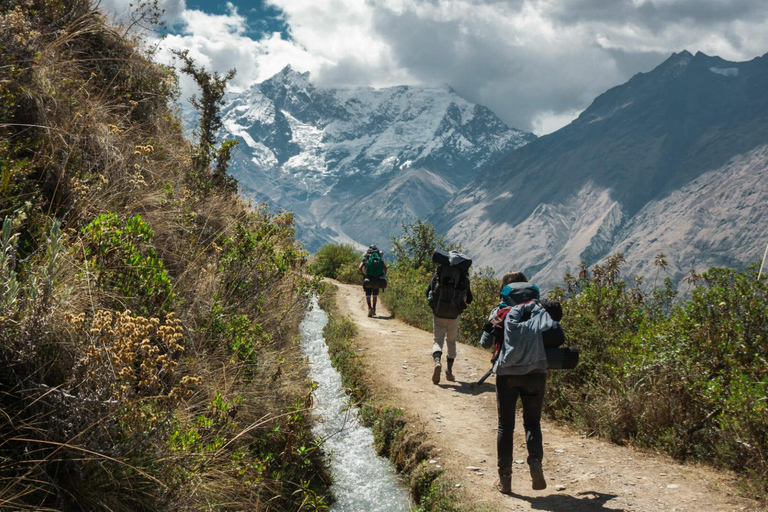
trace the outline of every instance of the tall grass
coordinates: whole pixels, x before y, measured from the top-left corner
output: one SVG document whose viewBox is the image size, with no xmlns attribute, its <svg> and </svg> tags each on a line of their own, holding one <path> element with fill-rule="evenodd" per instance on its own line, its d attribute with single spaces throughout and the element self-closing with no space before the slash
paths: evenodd
<svg viewBox="0 0 768 512">
<path fill-rule="evenodd" d="M 292 217 L 249 206 L 232 194 L 231 184 L 195 166 L 195 147 L 184 139 L 172 105 L 177 95 L 177 79 L 170 69 L 154 64 L 136 40 L 125 36 L 125 27 L 111 27 L 89 1 L 11 0 L 0 4 L 0 215 L 0 407 L 0 508 L 39 510 L 321 510 L 326 508 L 328 480 L 305 414 L 311 403 L 311 388 L 298 347 L 298 324 L 315 281 L 305 277 L 306 255 L 296 243 Z"/>
</svg>

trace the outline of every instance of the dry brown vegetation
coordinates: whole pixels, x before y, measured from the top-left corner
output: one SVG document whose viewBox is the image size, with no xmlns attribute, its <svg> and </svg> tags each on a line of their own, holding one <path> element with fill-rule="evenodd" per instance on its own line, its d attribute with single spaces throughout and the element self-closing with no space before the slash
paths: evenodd
<svg viewBox="0 0 768 512">
<path fill-rule="evenodd" d="M 8 0 L 0 5 L 0 267 L 0 508 L 46 510 L 193 510 L 216 509 L 280 510 L 323 509 L 327 481 L 305 417 L 310 398 L 304 363 L 296 349 L 298 321 L 312 283 L 301 276 L 306 256 L 295 241 L 292 218 L 248 205 L 214 180 L 214 172 L 194 167 L 200 148 L 186 140 L 172 105 L 178 87 L 172 70 L 153 63 L 137 41 L 124 36 L 124 28 L 111 27 L 88 0 Z"/>
</svg>

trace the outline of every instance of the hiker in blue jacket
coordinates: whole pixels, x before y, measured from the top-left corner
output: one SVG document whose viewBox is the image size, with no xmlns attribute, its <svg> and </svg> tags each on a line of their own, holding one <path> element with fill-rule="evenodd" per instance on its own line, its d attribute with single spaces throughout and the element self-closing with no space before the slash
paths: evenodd
<svg viewBox="0 0 768 512">
<path fill-rule="evenodd" d="M 377 298 L 379 293 L 379 288 L 366 286 L 365 282 L 365 278 L 380 278 L 386 274 L 387 269 L 386 264 L 383 259 L 383 254 L 376 245 L 370 245 L 364 254 L 358 267 L 358 272 L 364 277 L 363 288 L 368 308 L 368 317 L 373 317 L 376 313 Z"/>
<path fill-rule="evenodd" d="M 519 396 L 521 401 L 528 456 L 527 460 L 534 490 L 541 490 L 547 488 L 542 468 L 543 446 L 541 427 L 541 417 L 548 371 L 546 355 L 541 333 L 557 325 L 538 301 L 539 290 L 535 285 L 517 286 L 511 283 L 528 283 L 523 272 L 515 271 L 503 275 L 500 288 L 501 302 L 490 315 L 481 339 L 481 344 L 485 349 L 496 345 L 498 352 L 493 368 L 496 378 L 496 390 L 498 419 L 497 442 L 497 461 L 499 477 L 498 491 L 507 494 L 511 493 L 511 480 L 513 457 L 513 439 L 516 404 Z M 520 292 L 513 298 L 509 293 L 510 289 Z"/>
</svg>

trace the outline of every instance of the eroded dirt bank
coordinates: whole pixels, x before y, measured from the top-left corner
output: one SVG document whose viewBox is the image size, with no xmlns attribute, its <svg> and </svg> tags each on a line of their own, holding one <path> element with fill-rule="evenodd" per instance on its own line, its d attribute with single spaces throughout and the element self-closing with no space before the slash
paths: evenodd
<svg viewBox="0 0 768 512">
<path fill-rule="evenodd" d="M 357 324 L 359 332 L 356 342 L 359 351 L 364 354 L 368 380 L 381 398 L 405 411 L 424 426 L 425 434 L 439 451 L 433 462 L 443 467 L 460 487 L 456 489 L 462 501 L 483 510 L 612 511 L 767 511 L 765 505 L 736 496 L 736 479 L 730 474 L 706 468 L 680 464 L 666 457 L 583 437 L 578 432 L 544 421 L 544 467 L 548 488 L 543 491 L 532 491 L 526 460 L 526 454 L 521 417 L 515 435 L 515 459 L 512 496 L 501 495 L 494 488 L 496 477 L 495 434 L 496 418 L 494 376 L 478 389 L 472 386 L 489 367 L 489 353 L 479 348 L 459 345 L 454 371 L 456 382 L 441 381 L 439 385 L 432 385 L 431 334 L 398 321 L 379 303 L 375 318 L 368 318 L 363 293 L 359 286 L 339 284 L 338 307 Z"/>
</svg>

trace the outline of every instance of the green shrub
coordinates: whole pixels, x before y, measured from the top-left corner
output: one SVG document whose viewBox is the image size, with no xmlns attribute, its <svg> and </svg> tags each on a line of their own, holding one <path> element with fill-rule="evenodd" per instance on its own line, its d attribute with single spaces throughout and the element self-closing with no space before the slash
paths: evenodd
<svg viewBox="0 0 768 512">
<path fill-rule="evenodd" d="M 392 252 L 394 260 L 405 266 L 415 269 L 429 269 L 433 268 L 432 257 L 436 247 L 448 250 L 461 250 L 460 246 L 446 241 L 445 236 L 436 232 L 435 228 L 427 222 L 418 219 L 414 222 L 402 223 L 402 232 L 398 237 L 391 236 Z"/>
<path fill-rule="evenodd" d="M 558 418 L 574 421 L 590 433 L 596 433 L 619 443 L 631 442 L 663 450 L 679 458 L 702 460 L 750 475 L 749 484 L 755 493 L 763 492 L 768 486 L 768 439 L 765 435 L 768 380 L 768 304 L 766 283 L 756 279 L 756 273 L 714 268 L 699 276 L 692 273 L 692 279 L 698 283 L 688 301 L 670 305 L 674 293 L 668 283 L 650 293 L 642 293 L 637 280 L 630 290 L 618 276 L 622 257 L 617 255 L 590 272 L 584 267 L 578 279 L 567 276 L 566 289 L 561 291 L 564 309 L 563 325 L 569 341 L 581 349 L 581 358 L 577 369 L 554 373 L 546 405 L 548 412 Z"/>
<path fill-rule="evenodd" d="M 380 294 L 380 298 L 387 308 L 401 320 L 410 325 L 426 330 L 432 330 L 432 322 L 433 314 L 427 303 L 426 292 L 432 273 L 426 269 L 412 267 L 399 261 L 388 266 L 388 287 Z"/>
<path fill-rule="evenodd" d="M 309 267 L 310 270 L 313 274 L 334 279 L 338 279 L 341 269 L 344 268 L 347 273 L 349 268 L 354 264 L 355 273 L 362 255 L 352 245 L 346 244 L 328 244 L 321 247 L 313 257 Z"/>
<path fill-rule="evenodd" d="M 363 277 L 358 270 L 359 262 L 357 259 L 355 261 L 349 262 L 342 265 L 339 269 L 336 278 L 339 281 L 346 284 L 359 284 L 361 287 L 363 282 Z"/>
<path fill-rule="evenodd" d="M 90 269 L 97 273 L 97 283 L 103 288 L 113 290 L 121 294 L 121 298 L 136 298 L 133 302 L 135 309 L 142 314 L 152 314 L 162 310 L 170 310 L 174 295 L 172 291 L 173 285 L 154 247 L 154 234 L 149 225 L 136 215 L 123 222 L 115 212 L 99 215 L 81 230 L 88 241 L 85 250 L 86 255 L 91 258 Z"/>
</svg>

